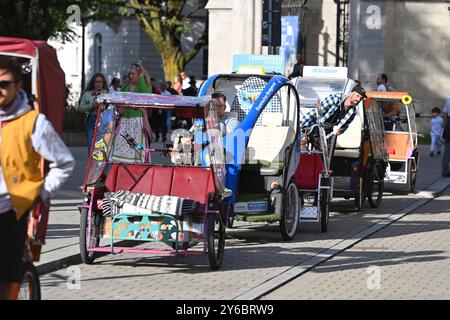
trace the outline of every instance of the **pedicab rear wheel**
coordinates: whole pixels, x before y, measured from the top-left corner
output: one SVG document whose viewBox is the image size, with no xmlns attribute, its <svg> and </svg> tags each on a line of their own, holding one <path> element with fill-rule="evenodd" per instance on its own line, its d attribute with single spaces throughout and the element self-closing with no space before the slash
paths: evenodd
<svg viewBox="0 0 450 320">
<path fill-rule="evenodd" d="M 97 252 L 89 252 L 87 247 L 88 233 L 88 215 L 89 211 L 88 208 L 82 208 L 80 212 L 80 222 L 79 241 L 80 253 L 83 263 L 88 264 L 93 264 L 95 259 L 97 256 Z M 92 223 L 91 232 L 91 246 L 98 247 L 100 242 L 100 238 L 96 234 L 96 227 L 93 219 Z"/>
<path fill-rule="evenodd" d="M 382 165 L 379 163 L 375 163 L 369 168 L 366 180 L 367 186 L 366 186 L 368 202 L 372 208 L 377 208 L 381 204 L 383 195 L 384 185 L 384 171 Z"/>
<path fill-rule="evenodd" d="M 32 262 L 26 262 L 23 264 L 22 271 L 21 280 L 19 292 L 18 296 L 18 300 L 41 300 L 41 293 L 39 277 L 37 269 Z"/>
<path fill-rule="evenodd" d="M 298 227 L 299 219 L 299 200 L 298 191 L 294 182 L 290 182 L 288 186 L 283 193 L 282 207 L 281 212 L 280 225 L 280 229 L 282 236 L 283 240 L 294 240 L 295 236 Z"/>
<path fill-rule="evenodd" d="M 208 256 L 210 265 L 213 270 L 218 270 L 222 263 L 224 254 L 225 246 L 225 227 L 219 214 L 210 214 L 208 217 L 208 232 L 207 236 L 208 246 Z"/>
</svg>

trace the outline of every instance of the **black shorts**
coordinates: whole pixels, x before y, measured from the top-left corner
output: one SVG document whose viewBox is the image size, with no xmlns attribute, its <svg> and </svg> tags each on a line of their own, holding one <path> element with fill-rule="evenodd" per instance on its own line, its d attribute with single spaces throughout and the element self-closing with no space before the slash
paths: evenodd
<svg viewBox="0 0 450 320">
<path fill-rule="evenodd" d="M 11 210 L 5 213 L 0 214 L 0 282 L 20 282 L 22 265 L 23 265 L 23 255 L 27 231 L 28 213 L 24 214 L 18 222 L 15 212 Z"/>
</svg>

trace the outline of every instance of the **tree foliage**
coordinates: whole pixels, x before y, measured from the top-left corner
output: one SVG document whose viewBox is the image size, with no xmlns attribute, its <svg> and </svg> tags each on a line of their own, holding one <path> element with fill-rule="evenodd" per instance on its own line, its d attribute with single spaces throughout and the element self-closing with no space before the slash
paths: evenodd
<svg viewBox="0 0 450 320">
<path fill-rule="evenodd" d="M 182 37 L 192 31 L 193 15 L 200 10 L 205 8 L 207 0 L 118 0 L 17 0 L 15 1 L 0 1 L 0 35 L 15 37 L 20 37 L 39 40 L 47 40 L 52 37 L 58 37 L 64 41 L 72 40 L 74 36 L 73 23 L 86 23 L 92 21 L 104 21 L 110 23 L 119 22 L 125 16 L 135 16 L 141 26 L 162 58 L 166 78 L 171 79 L 182 71 L 187 63 L 192 60 L 207 41 L 207 27 L 206 23 L 202 34 L 188 51 L 184 52 L 182 48 Z M 74 6 L 78 6 L 79 10 L 74 10 Z"/>
<path fill-rule="evenodd" d="M 74 34 L 71 23 L 77 23 L 93 21 L 113 21 L 118 19 L 122 15 L 126 13 L 123 9 L 127 2 L 123 0 L 90 0 L 86 1 L 80 0 L 18 0 L 14 1 L 0 1 L 0 35 L 14 37 L 19 37 L 40 40 L 47 40 L 52 37 L 58 37 L 64 40 L 71 40 Z M 79 10 L 73 10 L 74 6 L 78 6 Z"/>
</svg>

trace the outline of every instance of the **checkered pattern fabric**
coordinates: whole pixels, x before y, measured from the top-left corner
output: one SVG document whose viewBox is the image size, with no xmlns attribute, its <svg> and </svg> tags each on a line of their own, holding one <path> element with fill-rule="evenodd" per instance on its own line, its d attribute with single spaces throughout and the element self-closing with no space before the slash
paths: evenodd
<svg viewBox="0 0 450 320">
<path fill-rule="evenodd" d="M 239 121 L 242 121 L 246 116 L 252 107 L 254 103 L 268 83 L 257 77 L 250 77 L 245 80 L 240 88 L 238 89 L 231 106 L 231 112 L 237 112 Z M 270 101 L 265 108 L 263 112 L 269 112 L 274 113 L 279 112 L 283 112 L 281 105 L 280 98 L 276 94 Z M 255 125 L 260 127 L 262 124 L 262 117 L 260 116 L 257 121 Z"/>
<path fill-rule="evenodd" d="M 137 214 L 142 213 L 148 214 L 155 213 L 168 214 L 181 217 L 198 209 L 199 203 L 193 200 L 174 196 L 156 196 L 147 194 L 133 193 L 126 190 L 109 193 L 105 193 L 102 206 L 104 216 L 109 216 L 121 213 Z"/>
<path fill-rule="evenodd" d="M 321 120 L 320 118 L 321 123 L 326 123 L 333 118 L 333 115 L 337 112 L 339 108 L 341 103 L 345 97 L 340 93 L 335 94 L 328 95 L 321 103 L 321 107 L 323 116 Z M 350 108 L 346 114 L 342 117 L 337 125 L 339 129 L 342 133 L 346 131 L 349 125 L 355 117 L 357 112 L 355 108 Z M 317 110 L 313 109 L 306 114 L 303 118 L 301 122 L 301 128 L 307 128 L 317 123 L 317 116 L 316 111 Z"/>
</svg>

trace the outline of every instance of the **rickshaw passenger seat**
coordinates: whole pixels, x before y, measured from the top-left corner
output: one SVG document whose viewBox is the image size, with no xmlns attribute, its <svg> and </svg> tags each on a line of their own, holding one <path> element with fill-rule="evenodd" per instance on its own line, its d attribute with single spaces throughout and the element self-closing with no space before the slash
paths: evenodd
<svg viewBox="0 0 450 320">
<path fill-rule="evenodd" d="M 386 139 L 386 143 L 387 149 L 393 149 L 394 153 L 389 153 L 389 159 L 400 160 L 404 160 L 408 158 L 411 148 L 412 150 L 412 145 L 410 137 L 408 132 L 386 132 L 385 135 Z"/>
<path fill-rule="evenodd" d="M 355 158 L 359 158 L 360 154 L 361 141 L 362 135 L 361 133 L 362 129 L 361 117 L 357 114 L 354 119 L 350 124 L 346 131 L 342 134 L 337 137 L 336 142 L 336 146 L 334 152 L 334 156 L 338 157 Z"/>
<path fill-rule="evenodd" d="M 279 165 L 285 163 L 285 149 L 292 144 L 295 134 L 293 128 L 286 126 L 281 126 L 282 118 L 282 113 L 281 118 L 277 116 L 280 125 L 278 126 L 272 125 L 276 122 L 272 122 L 270 126 L 255 126 L 252 131 L 248 144 L 246 154 L 246 159 L 248 164 L 257 163 L 258 161 L 273 164 L 277 167 L 277 170 L 265 170 L 268 168 L 262 168 L 260 174 L 265 175 L 276 175 L 279 171 Z"/>
<path fill-rule="evenodd" d="M 143 193 L 158 196 L 163 196 L 168 195 L 181 197 L 198 201 L 203 204 L 207 203 L 208 194 L 215 192 L 214 182 L 211 170 L 202 168 L 170 167 L 159 167 L 146 165 L 132 164 L 122 164 L 114 163 L 106 179 L 105 184 L 108 191 L 113 192 L 121 190 L 128 190 L 135 193 Z"/>
<path fill-rule="evenodd" d="M 283 113 L 277 112 L 278 113 L 272 112 L 264 112 L 266 113 L 262 113 L 262 126 L 273 126 L 278 127 L 282 126 L 283 122 Z"/>
<path fill-rule="evenodd" d="M 299 164 L 294 175 L 294 180 L 296 184 L 298 189 L 314 190 L 318 188 L 318 181 L 320 172 L 324 170 L 323 163 L 321 159 L 320 154 L 306 154 L 301 155 Z"/>
<path fill-rule="evenodd" d="M 202 168 L 192 168 L 181 167 L 177 168 L 174 168 L 174 172 L 171 185 L 170 196 L 177 196 L 198 201 L 202 204 L 207 204 L 208 200 L 208 194 L 216 192 L 215 191 L 213 175 L 211 170 Z"/>
</svg>

